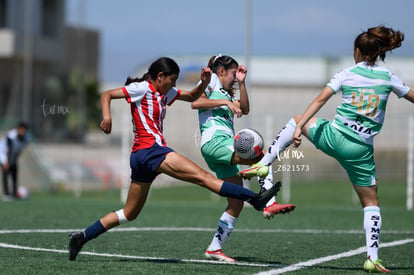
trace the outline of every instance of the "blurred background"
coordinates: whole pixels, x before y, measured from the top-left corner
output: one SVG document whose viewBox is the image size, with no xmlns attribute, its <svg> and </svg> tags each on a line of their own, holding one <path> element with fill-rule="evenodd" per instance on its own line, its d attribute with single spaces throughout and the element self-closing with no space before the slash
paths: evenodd
<svg viewBox="0 0 414 275">
<path fill-rule="evenodd" d="M 85 190 L 118 189 L 129 182 L 129 153 L 131 145 L 132 128 L 128 103 L 122 100 L 112 102 L 113 132 L 108 136 L 99 131 L 100 113 L 100 94 L 107 89 L 122 86 L 127 76 L 143 75 L 152 61 L 161 56 L 170 56 L 179 63 L 181 70 L 178 88 L 190 89 L 197 84 L 200 70 L 212 55 L 223 54 L 232 56 L 249 69 L 247 81 L 251 106 L 250 115 L 236 121 L 236 130 L 249 126 L 261 132 L 268 146 L 281 127 L 294 115 L 302 112 L 335 72 L 353 64 L 352 54 L 354 37 L 367 28 L 381 24 L 403 31 L 406 36 L 403 46 L 387 56 L 386 65 L 410 86 L 414 88 L 414 20 L 411 13 L 414 2 L 401 0 L 327 1 L 231 0 L 227 1 L 213 0 L 204 2 L 185 0 L 176 1 L 92 0 L 0 0 L 0 132 L 2 136 L 19 121 L 23 120 L 29 123 L 32 142 L 21 158 L 20 183 L 32 190 L 52 191 L 71 190 L 78 196 Z M 413 104 L 391 95 L 384 126 L 375 143 L 377 171 L 380 180 L 406 182 L 408 172 L 409 122 L 414 113 Z M 290 182 L 347 179 L 344 171 L 336 162 L 314 149 L 310 142 L 306 142 L 295 152 L 289 151 L 282 162 L 274 164 L 275 178 L 287 177 Z M 169 108 L 165 124 L 165 134 L 168 145 L 208 170 L 199 150 L 199 136 L 197 114 L 188 103 L 178 102 Z M 319 116 L 332 119 L 341 96 L 336 96 L 320 111 Z M 280 165 L 306 165 L 310 170 L 281 173 Z M 159 176 L 156 187 L 171 184 L 173 180 L 165 176 Z"/>
</svg>

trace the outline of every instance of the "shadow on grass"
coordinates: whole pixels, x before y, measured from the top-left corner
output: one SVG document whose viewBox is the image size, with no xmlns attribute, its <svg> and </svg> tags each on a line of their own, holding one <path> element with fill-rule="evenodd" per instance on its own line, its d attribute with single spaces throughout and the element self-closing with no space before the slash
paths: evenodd
<svg viewBox="0 0 414 275">
<path fill-rule="evenodd" d="M 274 261 L 265 261 L 265 260 L 252 257 L 233 257 L 236 261 L 246 263 L 251 263 L 264 264 L 268 264 L 269 266 L 280 267 L 285 266 L 279 260 L 278 262 Z"/>
<path fill-rule="evenodd" d="M 335 271 L 352 271 L 354 272 L 359 271 L 363 271 L 362 265 L 361 267 L 347 267 L 329 266 L 322 266 L 314 265 L 316 266 L 306 267 L 309 269 L 317 269 L 332 270 L 332 272 Z"/>
<path fill-rule="evenodd" d="M 336 271 L 341 271 L 339 270 L 346 271 L 363 271 L 363 268 L 361 264 L 361 267 L 347 267 L 327 266 L 322 266 L 314 265 L 316 266 L 306 267 L 309 269 L 322 269 Z M 398 273 L 400 274 L 414 274 L 414 267 L 410 267 L 386 266 L 386 268 L 390 270 L 391 272 L 395 271 L 393 272 L 399 271 L 404 273 Z"/>
<path fill-rule="evenodd" d="M 143 262 L 152 263 L 175 264 L 209 264 L 234 265 L 244 266 L 259 267 L 283 267 L 286 265 L 283 265 L 279 262 L 266 261 L 254 258 L 248 257 L 235 257 L 236 261 L 234 264 L 233 263 L 203 259 L 185 260 L 177 258 L 167 258 L 155 259 L 157 258 L 151 259 L 152 258 L 142 259 L 120 258 L 116 260 L 111 259 L 111 262 Z"/>
</svg>

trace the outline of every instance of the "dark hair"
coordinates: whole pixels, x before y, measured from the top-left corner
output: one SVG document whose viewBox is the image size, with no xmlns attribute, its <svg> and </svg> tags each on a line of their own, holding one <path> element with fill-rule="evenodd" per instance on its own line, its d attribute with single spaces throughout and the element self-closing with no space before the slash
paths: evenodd
<svg viewBox="0 0 414 275">
<path fill-rule="evenodd" d="M 237 61 L 231 57 L 229 56 L 212 56 L 209 60 L 208 66 L 212 71 L 213 73 L 217 73 L 217 70 L 221 67 L 222 67 L 226 70 L 230 68 L 235 67 L 237 68 L 239 66 Z"/>
<path fill-rule="evenodd" d="M 27 130 L 29 128 L 29 124 L 27 122 L 21 121 L 17 124 L 17 128 L 23 128 Z"/>
<path fill-rule="evenodd" d="M 176 74 L 178 75 L 180 71 L 178 64 L 172 59 L 167 57 L 161 57 L 152 63 L 149 68 L 147 73 L 146 73 L 140 78 L 138 77 L 134 78 L 128 77 L 125 83 L 125 85 L 127 85 L 134 82 L 141 82 L 147 80 L 153 79 L 153 80 L 157 78 L 157 77 L 160 72 L 164 73 L 165 76 Z"/>
<path fill-rule="evenodd" d="M 404 39 L 404 34 L 397 30 L 397 31 L 386 27 L 382 25 L 370 28 L 365 32 L 363 32 L 356 37 L 354 44 L 354 49 L 360 49 L 361 55 L 368 64 L 369 65 L 374 65 L 379 57 L 383 62 L 385 58 L 387 51 L 391 51 L 396 48 L 400 47 L 402 42 Z"/>
</svg>

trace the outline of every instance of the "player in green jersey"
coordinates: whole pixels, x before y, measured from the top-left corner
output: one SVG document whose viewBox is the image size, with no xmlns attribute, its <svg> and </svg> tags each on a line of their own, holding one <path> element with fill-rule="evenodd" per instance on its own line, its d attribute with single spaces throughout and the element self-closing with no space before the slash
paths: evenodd
<svg viewBox="0 0 414 275">
<path fill-rule="evenodd" d="M 208 63 L 213 73 L 209 84 L 203 95 L 196 101 L 192 103 L 192 108 L 199 110 L 199 118 L 201 137 L 201 152 L 210 169 L 216 173 L 217 177 L 235 184 L 242 186 L 242 179 L 236 175 L 240 169 L 239 164 L 243 164 L 250 165 L 258 161 L 263 155 L 262 153 L 257 159 L 251 160 L 242 159 L 234 152 L 233 145 L 234 132 L 233 121 L 234 116 L 239 117 L 249 114 L 249 101 L 245 83 L 247 71 L 246 67 L 238 64 L 236 60 L 229 56 L 213 56 Z M 207 259 L 232 262 L 236 260 L 225 255 L 222 251 L 222 247 L 233 230 L 237 219 L 243 207 L 243 201 L 229 198 L 227 207 L 220 218 L 217 230 L 208 248 L 205 253 Z M 272 211 L 267 211 L 267 206 L 263 211 L 264 217 L 271 217 L 276 214 L 283 213 L 287 213 L 293 210 L 295 206 L 291 204 L 279 204 L 272 199 L 266 206 L 272 205 Z M 238 82 L 240 98 L 236 99 L 233 89 L 234 82 Z M 268 177 L 264 184 L 265 189 L 272 187 L 272 182 Z"/>
<path fill-rule="evenodd" d="M 390 272 L 381 263 L 378 257 L 381 224 L 382 222 L 377 194 L 377 180 L 373 152 L 373 137 L 380 132 L 384 119 L 387 100 L 390 93 L 394 92 L 398 97 L 402 97 L 414 103 L 414 91 L 407 86 L 395 75 L 386 68 L 377 64 L 378 59 L 384 61 L 387 52 L 399 47 L 404 39 L 404 34 L 400 32 L 384 26 L 375 26 L 359 34 L 354 42 L 354 55 L 355 65 L 336 74 L 318 96 L 312 102 L 303 114 L 295 116 L 283 127 L 266 153 L 259 163 L 239 173 L 243 176 L 249 178 L 253 176 L 266 176 L 268 167 L 291 142 L 295 148 L 301 144 L 301 135 L 305 136 L 320 150 L 339 161 L 346 171 L 359 198 L 364 211 L 364 226 L 366 238 L 367 258 L 364 264 L 364 269 L 369 272 Z M 328 121 L 314 116 L 331 96 L 342 91 L 342 101 L 333 120 Z"/>
</svg>

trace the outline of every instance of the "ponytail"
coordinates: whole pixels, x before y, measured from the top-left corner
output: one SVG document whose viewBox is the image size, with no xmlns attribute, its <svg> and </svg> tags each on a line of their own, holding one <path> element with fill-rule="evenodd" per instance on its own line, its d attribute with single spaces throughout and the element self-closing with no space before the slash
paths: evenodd
<svg viewBox="0 0 414 275">
<path fill-rule="evenodd" d="M 215 61 L 217 56 L 211 56 L 213 57 L 209 57 L 211 58 L 209 59 L 207 67 L 209 67 L 211 70 L 214 63 L 214 61 Z"/>
<path fill-rule="evenodd" d="M 354 49 L 358 48 L 360 51 L 362 56 L 369 65 L 374 65 L 379 57 L 380 60 L 385 61 L 386 53 L 401 46 L 402 42 L 404 39 L 404 34 L 400 32 L 384 26 L 377 26 L 370 28 L 365 32 L 361 33 L 356 39 L 354 43 Z"/>
<path fill-rule="evenodd" d="M 133 78 L 128 76 L 126 80 L 124 86 L 125 84 L 125 86 L 130 84 L 131 83 L 136 82 L 140 82 L 149 80 L 151 77 L 149 73 L 148 72 L 144 74 L 141 78 L 137 77 Z"/>
</svg>

